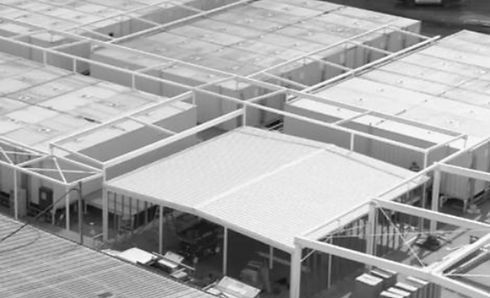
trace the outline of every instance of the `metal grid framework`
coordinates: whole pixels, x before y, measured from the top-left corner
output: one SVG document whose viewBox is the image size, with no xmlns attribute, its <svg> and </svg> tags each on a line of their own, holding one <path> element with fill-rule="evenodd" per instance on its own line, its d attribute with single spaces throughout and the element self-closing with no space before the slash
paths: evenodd
<svg viewBox="0 0 490 298">
<path fill-rule="evenodd" d="M 61 35 L 75 40 L 75 43 L 89 43 L 93 46 L 98 46 L 117 49 L 148 58 L 160 60 L 162 64 L 171 63 L 197 69 L 217 78 L 217 80 L 197 86 L 191 86 L 157 77 L 147 73 L 148 71 L 158 67 L 158 65 L 147 68 L 129 70 L 87 58 L 77 56 L 63 52 L 64 45 L 46 48 L 26 43 L 17 39 L 21 36 L 5 37 L 0 37 L 1 40 L 20 46 L 40 51 L 44 64 L 50 64 L 50 57 L 62 57 L 72 60 L 73 69 L 76 73 L 78 63 L 82 62 L 103 67 L 119 72 L 127 74 L 131 77 L 132 87 L 138 90 L 137 79 L 142 78 L 176 87 L 182 90 L 181 96 L 191 96 L 195 99 L 195 93 L 204 93 L 234 103 L 279 114 L 279 115 L 296 117 L 287 113 L 255 103 L 279 95 L 283 95 L 290 99 L 294 97 L 303 97 L 323 103 L 357 112 L 357 116 L 334 123 L 326 123 L 305 118 L 299 119 L 346 132 L 351 133 L 351 149 L 354 145 L 356 136 L 361 136 L 390 144 L 407 148 L 420 152 L 426 156 L 433 150 L 452 143 L 460 139 L 466 139 L 465 135 L 397 117 L 344 104 L 340 104 L 321 97 L 310 94 L 309 91 L 357 74 L 371 67 L 391 60 L 437 41 L 438 37 L 430 38 L 388 25 L 382 26 L 359 35 L 290 60 L 285 63 L 268 68 L 249 76 L 241 76 L 167 57 L 125 47 L 98 40 L 67 31 L 42 28 L 36 25 L 1 16 L 4 21 L 31 27 L 34 32 L 42 31 L 51 34 Z M 370 63 L 354 69 L 348 69 L 344 66 L 325 61 L 329 66 L 345 70 L 343 74 L 324 82 L 317 86 L 300 86 L 302 90 L 296 90 L 298 86 L 282 86 L 282 83 L 291 84 L 281 79 L 279 84 L 272 83 L 254 78 L 279 68 L 310 59 L 318 60 L 317 56 L 323 52 L 335 47 L 346 47 L 353 44 L 360 45 L 356 40 L 374 32 L 382 32 L 388 29 L 395 30 L 401 33 L 421 38 L 423 41 L 415 45 L 397 52 L 391 53 L 377 49 L 375 51 L 380 51 L 386 56 Z M 405 143 L 371 135 L 343 127 L 343 124 L 365 115 L 371 115 L 383 119 L 414 126 L 447 135 L 447 140 L 430 148 L 419 148 Z M 209 89 L 224 83 L 253 85 L 263 89 L 265 94 L 248 99 L 248 103 L 244 103 L 236 97 L 225 96 Z M 209 11 L 189 18 L 205 16 L 216 11 Z M 154 32 L 161 30 L 164 26 L 150 29 Z M 230 6 L 246 3 L 249 1 L 241 1 Z M 52 147 L 58 147 L 57 141 Z M 230 7 L 224 6 L 219 9 L 225 9 Z M 138 36 L 145 33 L 139 31 Z M 424 167 L 428 165 L 425 161 Z"/>
<path fill-rule="evenodd" d="M 82 163 L 77 162 L 73 160 L 58 156 L 51 155 L 34 149 L 7 139 L 3 137 L 0 140 L 0 164 L 19 172 L 26 173 L 54 183 L 67 186 L 78 184 L 80 182 L 86 182 L 101 176 L 101 170 Z"/>
<path fill-rule="evenodd" d="M 139 121 L 137 116 L 140 111 L 129 113 L 65 137 L 50 144 L 50 158 L 60 155 L 55 153 L 62 152 L 61 156 L 68 154 L 74 155 L 92 165 L 102 172 L 103 180 L 105 180 L 105 169 L 151 151 L 231 120 L 242 118 L 242 125 L 247 125 L 247 110 L 256 109 L 284 117 L 289 117 L 345 133 L 350 134 L 350 149 L 354 150 L 356 138 L 361 137 L 400 147 L 411 149 L 424 155 L 424 169 L 427 165 L 428 155 L 431 151 L 443 146 L 448 146 L 463 139 L 465 147 L 467 137 L 466 135 L 393 116 L 340 103 L 310 94 L 308 86 L 282 86 L 291 83 L 280 79 L 278 84 L 255 78 L 280 68 L 303 61 L 312 60 L 317 61 L 317 55 L 334 47 L 346 47 L 355 44 L 367 34 L 375 32 L 382 32 L 388 29 L 411 36 L 416 36 L 424 41 L 410 47 L 393 53 L 365 47 L 385 55 L 379 59 L 355 69 L 351 69 L 325 61 L 331 67 L 339 68 L 345 72 L 329 81 L 329 83 L 357 74 L 373 66 L 384 63 L 435 42 L 438 37 L 430 38 L 387 25 L 381 27 L 315 51 L 292 59 L 286 63 L 269 68 L 250 76 L 241 76 L 167 57 L 133 49 L 80 34 L 70 29 L 48 29 L 28 22 L 5 16 L 0 17 L 5 22 L 30 27 L 30 33 L 6 37 L 0 37 L 0 41 L 25 49 L 39 53 L 43 65 L 53 64 L 53 59 L 61 58 L 71 60 L 71 70 L 76 73 L 80 63 L 102 67 L 129 75 L 132 83 L 132 88 L 138 90 L 137 79 L 145 79 L 179 88 L 181 92 L 170 99 L 145 108 L 141 111 L 149 110 L 179 100 L 190 100 L 196 104 L 196 94 L 205 94 L 236 105 L 236 110 L 201 124 L 195 127 L 176 134 L 163 128 L 157 128 L 162 132 L 168 133 L 168 137 L 107 161 L 101 161 L 68 149 L 63 144 L 85 134 L 125 120 L 135 121 L 148 127 L 156 129 L 152 124 Z M 170 63 L 192 68 L 216 77 L 215 81 L 196 86 L 192 86 L 160 78 L 147 73 L 151 68 L 127 69 L 64 52 L 65 47 L 86 43 L 93 47 L 101 47 L 112 48 L 159 61 L 163 64 Z M 345 127 L 346 123 L 367 115 L 375 116 L 382 119 L 413 126 L 446 135 L 448 139 L 429 148 L 421 148 L 399 141 L 373 135 Z M 356 116 L 331 123 L 327 123 L 269 107 L 258 102 L 281 96 L 288 100 L 295 97 L 303 97 L 336 107 L 357 113 Z M 265 93 L 245 100 L 241 98 L 220 94 L 210 89 L 225 83 L 239 85 L 254 85 Z M 62 37 L 74 41 L 67 44 L 57 45 L 50 48 L 27 43 L 22 38 L 40 33 Z M 250 1 L 240 1 L 233 4 L 193 15 L 180 21 L 185 21 L 206 16 L 222 10 L 249 2 Z M 167 25 L 163 24 L 124 38 L 134 37 L 164 29 Z M 58 175 L 59 180 L 63 183 L 63 175 Z M 26 170 L 31 173 L 38 174 L 35 170 Z M 37 11 L 27 11 L 35 15 Z M 53 171 L 51 167 L 46 171 Z"/>
<path fill-rule="evenodd" d="M 450 268 L 490 244 L 490 224 L 445 214 L 438 212 L 443 199 L 440 195 L 441 181 L 441 174 L 445 173 L 468 178 L 473 180 L 479 180 L 490 183 L 490 172 L 452 165 L 451 161 L 465 154 L 483 148 L 489 151 L 490 139 L 486 139 L 478 143 L 453 154 L 430 166 L 395 186 L 381 193 L 369 202 L 358 205 L 351 210 L 316 227 L 295 238 L 295 252 L 292 256 L 292 264 L 291 279 L 297 281 L 292 283 L 292 297 L 299 297 L 300 289 L 301 264 L 304 260 L 303 255 L 303 249 L 310 249 L 310 254 L 315 251 L 344 258 L 371 266 L 375 266 L 404 274 L 416 276 L 461 294 L 476 297 L 489 298 L 490 294 L 488 291 L 452 278 L 451 272 L 445 272 Z M 377 221 L 376 210 L 386 210 L 382 212 L 400 212 L 422 218 L 430 222 L 429 233 L 437 233 L 437 222 L 438 222 L 486 234 L 476 241 L 465 246 L 452 253 L 448 253 L 442 261 L 427 265 L 422 263 L 418 266 L 408 265 L 393 261 L 375 255 L 375 247 L 373 237 Z M 337 231 L 343 230 L 346 225 L 359 217 L 360 213 L 368 215 L 368 228 L 366 252 L 359 251 L 335 245 L 326 239 Z M 431 210 L 415 207 L 405 204 L 394 202 L 395 197 L 393 192 L 407 187 L 409 183 L 425 175 L 433 176 Z M 397 235 L 402 238 L 406 246 L 407 242 L 399 230 L 395 228 Z"/>
<path fill-rule="evenodd" d="M 112 42 L 118 41 L 165 28 L 191 19 L 210 14 L 251 1 L 252 0 L 241 1 L 231 0 L 220 1 L 209 1 L 210 7 L 195 1 L 169 0 L 164 0 L 152 2 L 138 1 L 133 0 L 121 1 L 120 5 L 108 5 L 101 1 L 88 0 L 81 4 L 73 1 L 64 3 L 47 0 L 36 1 L 36 4 L 17 0 L 3 1 L 1 5 L 4 9 L 9 9 L 9 14 L 26 18 L 26 14 L 32 14 L 47 20 L 55 21 L 50 25 L 66 32 L 71 32 L 88 36 L 95 39 Z M 138 26 L 129 34 L 117 36 L 101 32 L 109 24 L 118 24 L 128 20 L 137 21 Z M 175 15 L 178 8 L 180 17 L 160 20 L 154 17 L 155 13 L 167 10 L 173 9 Z M 26 34 L 18 35 L 17 37 L 33 35 L 47 32 L 41 29 Z M 73 14 L 70 18 L 60 16 L 62 12 Z M 217 6 L 212 4 L 218 2 Z M 84 22 L 85 18 L 90 20 Z"/>
<path fill-rule="evenodd" d="M 358 116 L 335 123 L 325 123 L 264 106 L 256 102 L 268 97 L 280 94 L 290 97 L 299 96 L 325 102 L 325 98 L 319 98 L 307 92 L 325 86 L 347 77 L 354 76 L 369 68 L 406 54 L 411 51 L 435 42 L 438 38 L 419 37 L 425 40 L 416 45 L 394 53 L 376 50 L 384 55 L 381 59 L 355 69 L 349 69 L 344 66 L 326 62 L 329 66 L 341 69 L 343 72 L 340 76 L 313 86 L 306 86 L 280 78 L 273 73 L 276 68 L 300 61 L 316 60 L 315 55 L 330 48 L 329 47 L 292 59 L 283 65 L 275 66 L 248 77 L 227 73 L 158 55 L 147 53 L 113 44 L 124 39 L 107 38 L 108 42 L 85 36 L 79 34 L 76 27 L 66 30 L 47 29 L 7 17 L 0 17 L 5 21 L 29 26 L 33 32 L 11 37 L 0 37 L 1 40 L 24 47 L 41 51 L 43 64 L 50 64 L 50 57 L 63 57 L 73 60 L 73 71 L 77 72 L 77 62 L 82 62 L 129 74 L 133 83 L 132 87 L 137 89 L 136 78 L 144 78 L 183 88 L 182 94 L 170 100 L 179 100 L 188 96 L 194 97 L 197 92 L 206 93 L 237 104 L 241 108 L 178 134 L 174 134 L 163 140 L 116 158 L 100 165 L 102 169 L 132 158 L 150 150 L 166 145 L 227 121 L 241 116 L 245 125 L 247 109 L 253 108 L 290 117 L 346 132 L 351 134 L 351 148 L 353 148 L 356 136 L 362 136 L 399 146 L 419 150 L 425 153 L 439 146 L 445 146 L 457 140 L 466 139 L 465 135 L 422 124 L 397 117 L 360 109 L 347 105 L 342 105 L 332 102 L 330 104 L 358 112 Z M 160 60 L 164 63 L 173 63 L 198 69 L 220 78 L 216 81 L 199 86 L 190 86 L 155 77 L 145 73 L 148 69 L 127 70 L 115 66 L 68 54 L 62 51 L 65 47 L 88 42 L 92 46 L 99 46 L 118 49 L 151 58 Z M 335 254 L 370 264 L 416 274 L 429 280 L 456 291 L 470 293 L 476 297 L 488 297 L 488 293 L 483 293 L 477 289 L 442 276 L 440 272 L 442 267 L 431 270 L 415 268 L 357 252 L 347 251 L 329 244 L 302 236 L 297 238 L 298 248 L 292 256 L 292 284 L 291 297 L 299 297 L 299 279 L 301 262 L 301 249 L 307 247 L 328 253 Z M 341 124 L 367 114 L 440 132 L 448 135 L 447 141 L 429 148 L 415 148 L 407 144 L 362 133 L 341 126 Z M 209 91 L 209 87 L 224 82 L 233 82 L 237 84 L 251 84 L 266 89 L 268 93 L 252 98 L 247 101 Z M 479 226 L 483 225 L 429 211 L 421 210 L 398 204 L 379 200 L 372 201 L 380 206 L 397 210 L 403 210 L 429 218 L 461 225 Z M 433 171 L 447 172 L 474 178 L 490 180 L 490 174 L 445 164 L 448 158 L 432 166 L 424 165 L 426 169 L 413 177 L 407 182 Z M 72 40 L 70 44 L 48 48 L 32 45 L 19 40 L 19 39 L 37 33 L 46 33 L 63 36 Z M 4 148 L 0 153 L 2 157 L 2 163 L 23 171 L 22 165 L 12 163 L 10 150 Z M 124 37 L 125 39 L 161 30 L 170 24 L 153 24 L 152 28 Z M 280 80 L 281 84 L 270 83 L 256 78 L 263 75 Z M 102 124 L 99 127 L 125 119 L 133 119 L 136 114 L 126 115 Z M 65 150 L 59 143 L 78 136 L 78 133 L 52 144 L 52 148 Z M 355 37 L 335 46 L 358 44 Z M 182 21 L 197 17 L 202 17 L 213 12 L 200 12 Z M 483 242 L 478 241 L 465 252 L 481 247 Z M 62 181 L 61 169 L 56 168 Z M 376 30 L 390 29 L 389 25 Z M 340 218 L 331 222 L 343 222 Z M 330 223 L 317 228 L 321 230 Z M 400 32 L 414 35 L 396 28 Z M 249 1 L 239 1 L 240 5 Z M 451 258 L 449 262 L 454 262 L 455 258 Z M 389 191 L 379 196 L 388 195 Z M 107 198 L 104 202 L 107 209 Z M 34 170 L 33 175 L 39 175 Z M 47 157 L 38 155 L 42 159 Z M 357 210 L 365 205 L 353 209 Z M 30 148 L 19 148 L 25 150 Z"/>
</svg>

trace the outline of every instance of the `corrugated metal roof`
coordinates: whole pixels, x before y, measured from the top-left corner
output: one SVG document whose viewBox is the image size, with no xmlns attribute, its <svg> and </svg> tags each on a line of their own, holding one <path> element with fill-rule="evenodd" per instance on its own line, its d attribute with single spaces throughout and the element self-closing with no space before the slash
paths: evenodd
<svg viewBox="0 0 490 298">
<path fill-rule="evenodd" d="M 116 297 L 164 297 L 169 298 L 196 297 L 214 297 L 201 291 L 179 283 L 157 274 L 87 248 L 30 226 L 28 226 L 20 232 L 0 244 L 0 297 L 87 297 L 94 298 L 103 293 L 110 292 Z M 0 214 L 0 238 L 18 228 L 22 224 Z"/>
<path fill-rule="evenodd" d="M 109 188 L 158 202 L 164 205 L 196 214 L 282 249 L 289 250 L 294 247 L 292 238 L 346 211 L 410 176 L 413 172 L 330 145 L 272 132 L 247 127 L 238 129 L 117 178 L 108 182 Z"/>
</svg>

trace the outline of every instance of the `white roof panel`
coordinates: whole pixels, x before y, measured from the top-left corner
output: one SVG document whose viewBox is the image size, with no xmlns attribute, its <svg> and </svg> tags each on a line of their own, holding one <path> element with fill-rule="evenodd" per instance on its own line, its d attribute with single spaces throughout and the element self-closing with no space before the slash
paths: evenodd
<svg viewBox="0 0 490 298">
<path fill-rule="evenodd" d="M 469 135 L 471 142 L 490 135 L 490 98 L 490 64 L 482 53 L 490 52 L 490 36 L 483 34 L 463 31 L 438 41 L 434 45 L 368 71 L 361 74 L 357 77 L 345 80 L 337 84 L 317 92 L 318 96 L 339 102 L 346 103 L 375 111 L 394 115 L 414 121 Z M 306 107 L 314 112 L 322 109 L 322 103 L 314 103 L 304 104 L 309 99 L 299 99 L 291 105 Z M 399 133 L 400 127 L 389 124 L 395 122 L 384 122 L 383 127 Z M 411 135 L 419 136 L 414 128 Z M 328 110 L 326 114 L 333 115 Z M 434 143 L 439 140 L 433 139 Z"/>
<path fill-rule="evenodd" d="M 198 215 L 279 248 L 289 251 L 294 247 L 293 242 L 294 237 L 346 211 L 410 176 L 413 172 L 330 145 L 272 132 L 247 127 L 238 129 L 107 182 L 109 188 L 122 193 L 126 193 L 168 206 Z"/>
</svg>

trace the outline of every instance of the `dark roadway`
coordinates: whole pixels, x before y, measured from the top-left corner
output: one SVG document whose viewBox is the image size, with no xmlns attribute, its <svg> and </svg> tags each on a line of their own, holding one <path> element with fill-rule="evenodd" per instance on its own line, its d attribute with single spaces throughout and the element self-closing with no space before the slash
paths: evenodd
<svg viewBox="0 0 490 298">
<path fill-rule="evenodd" d="M 423 21 L 422 32 L 427 35 L 448 35 L 460 30 L 465 29 L 487 33 L 490 33 L 490 0 L 468 0 L 464 1 L 460 4 L 455 4 L 445 7 L 432 5 L 430 6 L 420 6 L 410 7 L 400 3 L 395 0 L 327 0 L 330 2 L 372 10 L 395 15 L 421 20 Z"/>
</svg>

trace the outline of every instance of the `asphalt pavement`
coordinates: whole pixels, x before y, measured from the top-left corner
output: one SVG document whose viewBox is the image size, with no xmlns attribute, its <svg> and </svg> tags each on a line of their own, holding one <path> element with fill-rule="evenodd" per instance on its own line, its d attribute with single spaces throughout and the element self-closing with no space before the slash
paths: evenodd
<svg viewBox="0 0 490 298">
<path fill-rule="evenodd" d="M 396 0 L 327 0 L 331 2 L 391 14 L 416 19 L 423 21 L 422 32 L 427 35 L 440 35 L 444 36 L 460 30 L 465 29 L 487 33 L 490 33 L 490 0 L 467 0 L 460 3 L 445 6 L 431 5 L 418 5 L 413 7 L 403 4 Z"/>
</svg>

